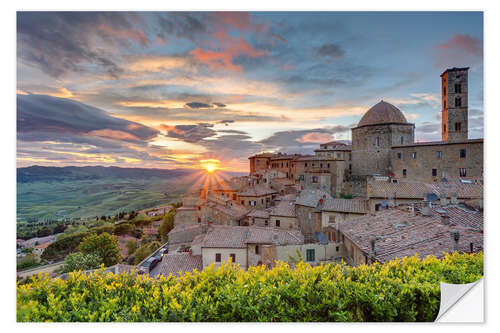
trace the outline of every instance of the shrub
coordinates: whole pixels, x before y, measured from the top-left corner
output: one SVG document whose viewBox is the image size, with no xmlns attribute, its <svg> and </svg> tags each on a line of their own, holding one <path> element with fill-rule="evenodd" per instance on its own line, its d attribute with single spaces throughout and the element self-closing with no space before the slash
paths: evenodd
<svg viewBox="0 0 500 333">
<path fill-rule="evenodd" d="M 102 261 L 101 257 L 94 253 L 88 254 L 84 254 L 80 252 L 76 252 L 68 255 L 65 259 L 64 264 L 62 269 L 62 273 L 71 272 L 77 270 L 88 270 L 98 268 Z"/>
<path fill-rule="evenodd" d="M 252 322 L 257 321 L 307 322 L 326 321 L 433 321 L 438 313 L 440 302 L 440 282 L 457 283 L 471 283 L 483 276 L 483 254 L 448 254 L 441 261 L 432 256 L 420 261 L 416 256 L 381 264 L 363 265 L 355 268 L 337 264 L 330 264 L 313 267 L 300 261 L 294 270 L 285 263 L 279 263 L 275 268 L 268 270 L 263 266 L 252 267 L 245 271 L 232 264 L 225 263 L 216 268 L 212 265 L 199 272 L 185 273 L 178 278 L 173 276 L 156 278 L 125 273 L 115 275 L 102 271 L 90 276 L 71 272 L 67 280 L 53 279 L 40 275 L 27 284 L 17 284 L 17 321 L 26 321 L 215 321 L 219 322 L 236 321 Z"/>
<path fill-rule="evenodd" d="M 89 234 L 88 232 L 83 232 L 69 235 L 59 238 L 53 243 L 48 246 L 44 251 L 40 257 L 44 260 L 48 260 L 61 259 L 70 253 L 75 252 L 80 244 L 81 240 Z"/>
<path fill-rule="evenodd" d="M 84 238 L 78 247 L 81 252 L 85 254 L 95 254 L 99 256 L 102 260 L 105 266 L 111 266 L 121 261 L 121 257 L 119 243 L 115 237 L 107 233 L 103 233 L 99 235 L 92 234 Z"/>
<path fill-rule="evenodd" d="M 129 223 L 121 223 L 115 227 L 114 234 L 117 235 L 121 235 L 132 234 L 135 228 L 134 225 L 133 225 Z"/>
<path fill-rule="evenodd" d="M 41 265 L 40 261 L 36 255 L 31 253 L 27 254 L 21 259 L 17 262 L 17 270 L 21 270 L 26 269 L 33 268 Z"/>
</svg>

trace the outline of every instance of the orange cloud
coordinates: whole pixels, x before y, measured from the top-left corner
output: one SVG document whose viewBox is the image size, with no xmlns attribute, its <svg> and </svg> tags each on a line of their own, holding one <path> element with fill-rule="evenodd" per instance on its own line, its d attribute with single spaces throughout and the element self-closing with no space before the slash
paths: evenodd
<svg viewBox="0 0 500 333">
<path fill-rule="evenodd" d="M 310 133 L 305 134 L 295 141 L 297 141 L 301 143 L 322 143 L 326 142 L 331 141 L 333 140 L 333 136 L 331 134 L 327 133 L 314 132 L 310 132 Z"/>
<path fill-rule="evenodd" d="M 288 64 L 286 64 L 283 66 L 283 70 L 289 71 L 287 70 L 293 70 L 294 68 L 293 66 L 287 63 Z"/>
<path fill-rule="evenodd" d="M 455 34 L 452 38 L 445 42 L 440 44 L 436 45 L 436 48 L 441 49 L 451 49 L 464 51 L 478 56 L 482 56 L 483 50 L 480 40 L 472 36 L 459 34 Z"/>
<path fill-rule="evenodd" d="M 94 130 L 87 133 L 87 135 L 91 136 L 95 136 L 107 138 L 117 140 L 130 140 L 139 141 L 141 140 L 137 137 L 129 133 L 117 130 L 104 129 L 102 130 Z"/>
</svg>

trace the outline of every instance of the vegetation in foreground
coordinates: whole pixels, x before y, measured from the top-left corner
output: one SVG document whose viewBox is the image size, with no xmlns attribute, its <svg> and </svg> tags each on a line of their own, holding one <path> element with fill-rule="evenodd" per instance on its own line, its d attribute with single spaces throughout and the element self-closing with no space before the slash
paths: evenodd
<svg viewBox="0 0 500 333">
<path fill-rule="evenodd" d="M 483 276 L 483 254 L 460 254 L 456 253 L 439 260 L 431 256 L 421 260 L 416 257 L 397 259 L 384 264 L 376 264 L 354 267 L 332 264 L 311 267 L 301 261 L 293 270 L 285 263 L 278 263 L 277 267 L 268 270 L 261 266 L 244 271 L 234 265 L 225 263 L 219 268 L 211 266 L 200 272 L 186 273 L 178 278 L 173 276 L 157 278 L 124 273 L 117 275 L 101 272 L 88 276 L 76 272 L 70 273 L 68 280 L 53 279 L 39 275 L 30 283 L 17 286 L 17 321 L 171 321 L 280 321 L 284 322 L 305 321 L 433 321 L 438 314 L 440 303 L 440 282 L 460 284 L 474 282 Z"/>
</svg>

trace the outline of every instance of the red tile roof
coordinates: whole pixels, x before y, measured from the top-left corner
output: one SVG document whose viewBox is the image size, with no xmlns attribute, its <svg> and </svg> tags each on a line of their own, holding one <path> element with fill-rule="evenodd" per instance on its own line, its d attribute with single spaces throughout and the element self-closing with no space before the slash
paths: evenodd
<svg viewBox="0 0 500 333">
<path fill-rule="evenodd" d="M 264 185 L 259 184 L 252 186 L 248 186 L 244 188 L 238 192 L 238 196 L 248 196 L 255 197 L 269 195 L 277 193 L 278 192 Z"/>
<path fill-rule="evenodd" d="M 319 209 L 322 211 L 339 212 L 354 213 L 358 213 L 363 214 L 368 212 L 367 200 L 357 199 L 344 199 L 335 198 L 331 199 L 325 199 Z"/>
<path fill-rule="evenodd" d="M 180 272 L 192 272 L 195 270 L 199 271 L 203 270 L 202 255 L 191 255 L 188 253 L 169 253 L 164 255 L 161 264 L 160 262 L 159 274 L 166 276 L 173 275 L 178 276 Z"/>
</svg>

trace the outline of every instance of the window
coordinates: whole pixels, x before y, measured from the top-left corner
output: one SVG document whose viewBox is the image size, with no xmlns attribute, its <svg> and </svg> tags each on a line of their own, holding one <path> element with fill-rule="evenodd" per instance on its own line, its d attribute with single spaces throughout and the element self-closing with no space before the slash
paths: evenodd
<svg viewBox="0 0 500 333">
<path fill-rule="evenodd" d="M 441 159 L 442 157 L 442 152 L 441 151 L 437 151 L 436 154 L 437 159 Z"/>
<path fill-rule="evenodd" d="M 317 176 L 313 176 L 312 178 L 312 182 L 314 183 L 318 183 L 318 177 Z"/>
<path fill-rule="evenodd" d="M 446 87 L 443 87 L 443 95 L 446 95 Z"/>
<path fill-rule="evenodd" d="M 353 160 L 352 159 L 352 156 L 350 152 L 349 154 L 349 161 Z"/>
<path fill-rule="evenodd" d="M 456 84 L 454 85 L 455 89 L 455 93 L 459 93 L 463 92 L 461 90 L 461 84 Z"/>
<path fill-rule="evenodd" d="M 265 220 L 265 226 L 268 226 L 269 225 L 268 220 Z"/>
<path fill-rule="evenodd" d="M 400 152 L 397 153 L 397 158 L 400 159 L 402 158 L 402 153 Z"/>
<path fill-rule="evenodd" d="M 404 138 L 402 135 L 400 138 L 400 143 L 401 145 L 404 144 Z"/>
<path fill-rule="evenodd" d="M 417 158 L 417 152 L 413 152 L 412 154 L 412 158 L 415 159 Z"/>
<path fill-rule="evenodd" d="M 405 169 L 403 169 L 403 177 L 406 177 L 407 175 L 407 170 Z"/>
<path fill-rule="evenodd" d="M 435 177 L 437 176 L 437 169 L 432 169 L 432 176 Z"/>
<path fill-rule="evenodd" d="M 446 108 L 446 99 L 444 102 L 444 108 Z"/>
<path fill-rule="evenodd" d="M 446 133 L 446 124 L 443 124 L 443 132 Z"/>
<path fill-rule="evenodd" d="M 378 136 L 376 139 L 376 145 L 377 147 L 380 146 L 380 139 Z"/>
<path fill-rule="evenodd" d="M 236 201 L 237 197 L 236 194 L 233 194 L 232 197 L 232 199 Z M 265 182 L 265 179 L 264 180 Z"/>
<path fill-rule="evenodd" d="M 244 200 L 241 200 L 241 205 L 244 205 Z"/>
<path fill-rule="evenodd" d="M 231 255 L 230 253 L 231 262 L 234 263 L 236 262 L 236 256 L 233 252 Z"/>
<path fill-rule="evenodd" d="M 280 227 L 280 220 L 276 220 L 276 227 Z"/>
<path fill-rule="evenodd" d="M 306 260 L 310 262 L 316 261 L 315 260 L 315 249 L 307 249 L 306 252 Z"/>
<path fill-rule="evenodd" d="M 200 222 L 201 224 L 201 218 L 199 216 L 197 220 L 199 224 Z"/>
<path fill-rule="evenodd" d="M 336 246 L 336 252 L 339 252 L 339 246 Z"/>
<path fill-rule="evenodd" d="M 466 156 L 466 149 L 460 149 L 460 158 L 465 158 Z"/>
<path fill-rule="evenodd" d="M 330 168 L 330 163 L 328 163 L 327 166 L 327 168 Z"/>
<path fill-rule="evenodd" d="M 466 168 L 461 168 L 460 167 L 459 172 L 460 177 L 466 177 Z"/>
<path fill-rule="evenodd" d="M 264 199 L 262 197 L 261 201 L 261 204 L 264 204 Z"/>
<path fill-rule="evenodd" d="M 308 165 L 308 163 L 305 163 L 305 167 L 309 166 Z"/>
<path fill-rule="evenodd" d="M 321 164 L 320 162 L 320 168 L 324 167 L 323 166 L 322 162 Z"/>
<path fill-rule="evenodd" d="M 258 254 L 256 255 L 260 254 L 260 249 L 259 245 L 256 245 L 255 248 L 255 254 Z"/>
<path fill-rule="evenodd" d="M 456 97 L 455 100 L 455 105 L 456 107 L 460 107 L 461 105 L 461 99 L 460 97 Z"/>
<path fill-rule="evenodd" d="M 215 262 L 221 262 L 221 253 L 216 253 L 215 256 Z"/>
<path fill-rule="evenodd" d="M 349 169 L 351 172 L 352 168 L 352 164 L 349 164 Z"/>
<path fill-rule="evenodd" d="M 456 123 L 455 124 L 455 131 L 460 131 L 461 129 L 461 124 L 462 123 L 458 122 Z"/>
</svg>

